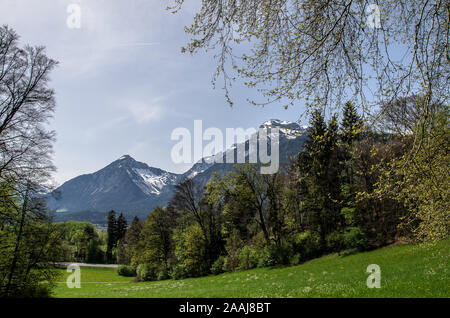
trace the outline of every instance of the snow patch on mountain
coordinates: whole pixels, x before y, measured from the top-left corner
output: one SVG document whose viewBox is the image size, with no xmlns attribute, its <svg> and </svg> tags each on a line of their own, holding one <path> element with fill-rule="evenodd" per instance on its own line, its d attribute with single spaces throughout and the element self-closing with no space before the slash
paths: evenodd
<svg viewBox="0 0 450 318">
<path fill-rule="evenodd" d="M 138 178 L 133 178 L 134 181 L 139 188 L 146 194 L 160 194 L 162 189 L 168 184 L 172 184 L 176 181 L 176 176 L 165 172 L 161 174 L 156 174 L 149 169 L 133 168 L 132 170 L 137 174 Z"/>
<path fill-rule="evenodd" d="M 262 128 L 278 128 L 280 133 L 280 138 L 293 139 L 299 138 L 297 137 L 304 132 L 305 128 L 294 122 L 284 121 L 276 119 L 272 119 L 270 120 L 265 122 L 259 127 Z M 273 133 L 272 132 L 269 136 L 274 137 Z"/>
<path fill-rule="evenodd" d="M 190 179 L 194 178 L 197 175 L 205 171 L 211 167 L 215 162 L 215 156 L 220 155 L 220 153 L 215 155 L 206 157 L 203 158 L 194 164 L 191 169 L 190 169 L 185 173 L 181 176 L 180 181 L 187 178 Z"/>
</svg>

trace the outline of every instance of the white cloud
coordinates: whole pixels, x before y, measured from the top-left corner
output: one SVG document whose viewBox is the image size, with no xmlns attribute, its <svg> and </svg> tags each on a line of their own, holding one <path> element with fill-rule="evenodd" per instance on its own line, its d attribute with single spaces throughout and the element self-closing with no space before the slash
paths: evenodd
<svg viewBox="0 0 450 318">
<path fill-rule="evenodd" d="M 136 101 L 128 102 L 124 103 L 124 106 L 131 116 L 136 123 L 141 124 L 149 123 L 150 122 L 161 119 L 163 115 L 163 108 L 158 104 L 157 100 L 149 103 L 148 104 L 142 101 Z"/>
</svg>

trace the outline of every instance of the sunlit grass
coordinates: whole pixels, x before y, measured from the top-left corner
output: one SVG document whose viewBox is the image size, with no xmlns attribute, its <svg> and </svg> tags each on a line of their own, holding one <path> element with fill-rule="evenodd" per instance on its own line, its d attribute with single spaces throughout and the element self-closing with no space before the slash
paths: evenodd
<svg viewBox="0 0 450 318">
<path fill-rule="evenodd" d="M 449 262 L 450 240 L 446 239 L 433 245 L 408 245 L 387 247 L 377 250 L 347 256 L 329 255 L 297 266 L 280 268 L 262 268 L 245 271 L 198 278 L 134 283 L 130 278 L 118 276 L 116 269 L 81 267 L 81 289 L 70 289 L 63 283 L 58 284 L 54 292 L 54 297 L 71 297 L 75 298 L 90 297 L 141 297 L 156 298 L 173 297 L 177 298 L 192 297 L 341 297 L 450 297 L 450 267 Z M 367 276 L 366 269 L 369 264 L 378 264 L 381 268 L 381 289 L 369 289 L 366 285 Z M 68 274 L 64 272 L 60 280 L 64 282 Z"/>
</svg>

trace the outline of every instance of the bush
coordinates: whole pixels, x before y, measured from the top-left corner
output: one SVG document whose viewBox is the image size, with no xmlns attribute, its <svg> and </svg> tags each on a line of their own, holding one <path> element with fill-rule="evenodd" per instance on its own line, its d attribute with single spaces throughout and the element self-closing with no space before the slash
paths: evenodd
<svg viewBox="0 0 450 318">
<path fill-rule="evenodd" d="M 131 266 L 125 265 L 121 265 L 118 269 L 118 274 L 122 276 L 128 277 L 132 277 L 136 276 L 136 269 Z"/>
<path fill-rule="evenodd" d="M 224 257 L 223 271 L 225 272 L 229 272 L 233 271 L 234 268 L 231 268 L 230 263 L 230 255 Z"/>
<path fill-rule="evenodd" d="M 170 277 L 173 279 L 177 280 L 182 279 L 187 277 L 187 274 L 184 267 L 180 264 L 178 264 L 173 267 L 171 272 L 170 273 Z"/>
<path fill-rule="evenodd" d="M 280 264 L 280 254 L 278 249 L 276 245 L 275 244 L 271 244 L 264 247 L 259 254 L 257 267 L 269 267 L 274 266 Z"/>
<path fill-rule="evenodd" d="M 326 236 L 325 240 L 326 242 L 326 247 L 327 251 L 332 252 L 338 252 L 344 249 L 343 235 L 338 231 L 334 231 Z"/>
<path fill-rule="evenodd" d="M 345 231 L 343 237 L 345 247 L 351 249 L 365 250 L 367 244 L 367 240 L 364 232 L 358 227 L 348 227 Z"/>
<path fill-rule="evenodd" d="M 239 267 L 238 265 L 239 270 L 244 270 L 251 269 L 257 267 L 258 263 L 258 256 L 256 250 L 247 246 L 243 246 L 240 250 L 238 258 L 239 258 Z"/>
<path fill-rule="evenodd" d="M 239 265 L 239 253 L 238 255 L 239 250 L 231 250 L 233 251 L 229 251 L 227 257 L 225 257 L 224 261 L 223 270 L 226 272 L 236 271 Z"/>
<path fill-rule="evenodd" d="M 318 233 L 314 232 L 306 231 L 307 232 L 300 233 L 296 235 L 294 241 L 293 246 L 293 250 L 301 255 L 300 261 L 304 261 L 320 256 L 322 252 L 320 241 L 320 237 Z"/>
<path fill-rule="evenodd" d="M 299 253 L 295 253 L 297 254 L 292 255 L 289 260 L 289 265 L 294 266 L 299 265 L 301 262 L 301 254 Z"/>
<path fill-rule="evenodd" d="M 157 280 L 165 280 L 169 278 L 170 278 L 170 276 L 167 270 L 166 269 L 162 269 L 158 271 L 157 276 Z"/>
<path fill-rule="evenodd" d="M 290 264 L 293 254 L 293 248 L 291 244 L 283 243 L 281 245 L 273 244 L 268 245 L 263 248 L 258 254 L 257 267 L 269 267 L 279 265 L 285 265 Z"/>
<path fill-rule="evenodd" d="M 139 264 L 136 269 L 137 278 L 141 281 L 153 281 L 157 279 L 157 268 L 154 266 L 147 264 Z"/>
<path fill-rule="evenodd" d="M 226 266 L 225 262 L 226 260 L 224 256 L 219 256 L 218 258 L 213 264 L 210 269 L 212 274 L 217 275 L 223 273 L 225 270 Z"/>
</svg>

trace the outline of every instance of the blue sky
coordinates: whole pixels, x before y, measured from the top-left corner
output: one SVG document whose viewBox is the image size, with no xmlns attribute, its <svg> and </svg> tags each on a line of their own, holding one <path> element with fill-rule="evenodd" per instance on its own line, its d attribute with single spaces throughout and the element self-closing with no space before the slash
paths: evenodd
<svg viewBox="0 0 450 318">
<path fill-rule="evenodd" d="M 59 184 L 81 174 L 94 172 L 126 153 L 152 166 L 179 173 L 188 169 L 189 165 L 175 164 L 171 161 L 170 150 L 176 142 L 170 139 L 171 131 L 179 126 L 193 129 L 194 119 L 203 119 L 203 128 L 218 127 L 224 131 L 228 127 L 256 128 L 264 121 L 274 118 L 296 122 L 304 111 L 302 104 L 287 110 L 279 104 L 273 104 L 264 108 L 252 106 L 245 101 L 248 96 L 255 96 L 253 91 L 236 83 L 233 88 L 234 107 L 230 108 L 226 102 L 219 81 L 217 89 L 213 89 L 211 82 L 214 67 L 213 52 L 201 53 L 194 56 L 180 53 L 180 49 L 189 39 L 182 28 L 190 23 L 200 1 L 190 0 L 180 13 L 174 15 L 165 10 L 169 1 L 151 0 L 2 0 L 0 4 L 0 23 L 9 25 L 20 35 L 22 44 L 43 45 L 47 47 L 47 55 L 59 61 L 59 66 L 51 75 L 51 86 L 56 90 L 57 108 L 51 127 L 58 134 L 54 149 L 54 162 L 58 170 L 54 178 Z M 72 29 L 67 26 L 67 6 L 76 3 L 81 9 L 81 29 Z"/>
</svg>

